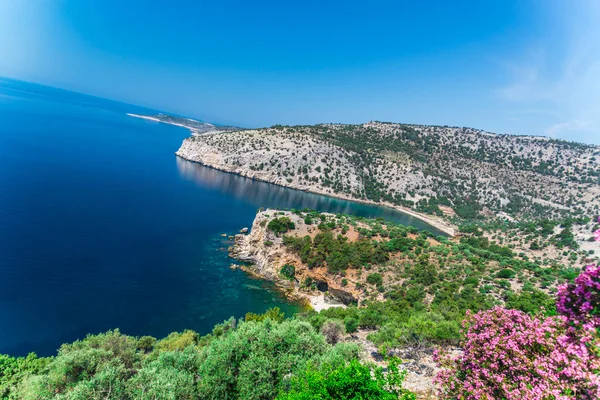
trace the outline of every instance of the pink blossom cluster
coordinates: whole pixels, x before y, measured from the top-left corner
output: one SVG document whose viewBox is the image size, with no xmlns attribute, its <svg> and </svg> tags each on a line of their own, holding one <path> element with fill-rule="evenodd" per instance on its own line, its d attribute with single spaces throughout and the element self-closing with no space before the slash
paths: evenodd
<svg viewBox="0 0 600 400">
<path fill-rule="evenodd" d="M 600 241 L 600 229 L 596 229 L 598 230 L 594 231 L 594 238 L 596 241 Z M 598 222 L 600 225 L 600 215 L 598 218 Z"/>
<path fill-rule="evenodd" d="M 508 400 L 583 399 L 600 399 L 600 359 L 595 352 L 595 347 L 589 342 L 574 341 L 566 332 L 563 317 L 539 318 L 530 316 L 520 311 L 496 307 L 490 310 L 468 315 L 464 323 L 465 337 L 462 356 L 454 359 L 438 354 L 436 358 L 439 364 L 445 368 L 438 374 L 437 379 L 441 388 L 440 397 L 444 399 L 504 399 Z"/>
<path fill-rule="evenodd" d="M 600 326 L 600 266 L 590 265 L 575 279 L 574 283 L 564 285 L 560 287 L 557 296 L 557 311 L 566 318 L 568 326 L 572 329 L 594 330 Z"/>
<path fill-rule="evenodd" d="M 600 266 L 590 265 L 571 283 L 560 287 L 557 296 L 557 310 L 560 316 L 547 318 L 530 316 L 520 311 L 498 307 L 472 315 L 468 313 L 463 325 L 465 335 L 463 356 L 453 358 L 436 353 L 436 360 L 443 368 L 436 378 L 441 387 L 440 394 L 441 399 L 504 399 L 508 400 L 525 399 L 537 400 L 556 399 L 600 399 Z M 600 229 L 594 232 L 595 240 L 600 240 Z"/>
</svg>

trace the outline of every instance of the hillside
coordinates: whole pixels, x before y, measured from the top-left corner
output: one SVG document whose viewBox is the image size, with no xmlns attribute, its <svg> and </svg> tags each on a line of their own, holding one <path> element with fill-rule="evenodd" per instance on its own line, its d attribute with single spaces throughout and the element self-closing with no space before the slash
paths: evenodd
<svg viewBox="0 0 600 400">
<path fill-rule="evenodd" d="M 600 209 L 600 147 L 540 137 L 498 135 L 469 128 L 409 125 L 377 122 L 371 122 L 360 125 L 328 124 L 309 126 L 276 126 L 263 129 L 201 135 L 186 139 L 177 153 L 181 157 L 219 169 L 297 189 L 397 206 L 423 213 L 451 218 L 455 215 L 465 219 L 473 219 L 497 216 L 503 218 L 558 218 L 596 215 Z"/>
<path fill-rule="evenodd" d="M 381 301 L 414 295 L 426 308 L 434 310 L 442 304 L 444 308 L 458 310 L 451 316 L 461 319 L 466 309 L 480 309 L 513 301 L 522 292 L 534 293 L 541 299 L 556 291 L 556 287 L 575 276 L 577 270 L 548 260 L 538 260 L 527 254 L 515 252 L 510 248 L 487 238 L 479 231 L 456 238 L 433 237 L 430 233 L 386 221 L 312 211 L 291 211 L 267 210 L 258 212 L 250 233 L 237 235 L 229 253 L 232 257 L 252 264 L 240 266 L 245 270 L 276 283 L 288 292 L 290 297 L 307 299 L 319 308 L 326 308 L 331 305 L 352 304 L 364 305 L 371 301 Z"/>
<path fill-rule="evenodd" d="M 271 209 L 258 212 L 249 234 L 237 234 L 229 255 L 245 263 L 236 267 L 276 283 L 290 298 L 307 300 L 321 314 L 304 316 L 317 328 L 328 319 L 338 320 L 351 335 L 344 340 L 358 343 L 368 351 L 369 361 L 376 362 L 385 354 L 398 354 L 405 362 L 407 387 L 420 393 L 434 392 L 433 376 L 437 368 L 431 357 L 432 348 L 438 346 L 454 351 L 462 336 L 460 332 L 461 322 L 468 313 L 487 310 L 500 306 L 531 314 L 554 313 L 556 288 L 576 277 L 581 270 L 544 258 L 537 259 L 532 250 L 518 252 L 487 237 L 480 229 L 454 238 L 433 237 L 430 233 L 382 220 L 304 210 L 281 211 Z"/>
</svg>

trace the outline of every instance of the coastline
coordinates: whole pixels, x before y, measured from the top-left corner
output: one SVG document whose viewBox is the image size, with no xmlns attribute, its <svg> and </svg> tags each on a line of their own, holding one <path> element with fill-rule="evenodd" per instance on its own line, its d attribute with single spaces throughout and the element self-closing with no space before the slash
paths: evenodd
<svg viewBox="0 0 600 400">
<path fill-rule="evenodd" d="M 262 178 L 244 170 L 240 171 L 217 164 L 211 164 L 188 157 L 179 149 L 175 154 L 179 157 L 188 161 L 197 163 L 210 168 L 224 172 L 230 173 L 263 182 L 274 184 L 279 186 L 325 196 L 359 203 L 386 207 L 403 213 L 416 218 L 451 237 L 456 234 L 457 228 L 450 224 L 434 218 L 435 217 L 417 212 L 388 202 L 377 202 L 365 199 L 358 199 L 342 194 L 335 193 L 335 194 L 325 192 L 316 188 L 312 188 L 300 187 L 296 185 L 285 182 L 276 182 L 272 180 Z"/>
<path fill-rule="evenodd" d="M 258 212 L 249 231 L 235 235 L 233 244 L 228 248 L 228 256 L 242 264 L 232 264 L 234 269 L 239 269 L 254 278 L 272 282 L 289 300 L 302 303 L 316 311 L 319 311 L 333 307 L 344 307 L 350 303 L 358 303 L 360 298 L 357 290 L 340 284 L 334 277 L 328 275 L 323 268 L 307 268 L 296 255 L 290 252 L 285 245 L 281 236 L 274 233 L 267 228 L 267 224 L 274 216 L 283 214 L 296 223 L 297 231 L 303 234 L 309 234 L 310 229 L 302 223 L 304 218 L 289 211 L 282 211 L 275 209 L 268 209 Z M 282 267 L 287 264 L 295 265 L 294 280 L 290 280 L 283 277 L 280 272 Z M 315 282 L 320 282 L 326 289 L 316 287 L 311 290 L 303 289 L 300 283 L 308 279 Z"/>
<path fill-rule="evenodd" d="M 201 133 L 195 128 L 186 125 L 173 122 L 164 121 L 158 118 L 149 116 L 141 115 L 130 113 L 126 113 L 126 115 L 131 117 L 143 119 L 152 121 L 171 125 L 182 127 L 187 129 L 192 132 L 192 135 L 197 135 Z"/>
</svg>

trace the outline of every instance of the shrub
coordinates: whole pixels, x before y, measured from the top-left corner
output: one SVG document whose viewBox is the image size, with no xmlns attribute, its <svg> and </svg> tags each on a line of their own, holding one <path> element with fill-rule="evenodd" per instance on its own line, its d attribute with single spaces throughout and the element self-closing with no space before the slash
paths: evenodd
<svg viewBox="0 0 600 400">
<path fill-rule="evenodd" d="M 345 327 L 347 333 L 353 333 L 357 331 L 359 323 L 358 319 L 351 317 L 347 317 L 349 318 L 344 319 L 344 323 Z"/>
<path fill-rule="evenodd" d="M 0 355 L 0 398 L 2 399 L 17 398 L 11 396 L 11 392 L 14 392 L 15 385 L 32 375 L 39 373 L 50 363 L 51 358 L 39 358 L 35 353 L 31 353 L 26 357 L 12 357 L 5 355 Z"/>
<path fill-rule="evenodd" d="M 290 230 L 295 228 L 295 224 L 291 220 L 289 217 L 280 217 L 272 219 L 268 224 L 267 228 L 272 231 L 277 235 L 288 232 Z"/>
<path fill-rule="evenodd" d="M 199 398 L 218 399 L 264 399 L 277 397 L 284 378 L 291 373 L 303 367 L 307 362 L 323 355 L 331 348 L 326 342 L 324 337 L 316 332 L 308 323 L 295 320 L 286 320 L 280 323 L 275 323 L 269 319 L 258 322 L 242 323 L 237 329 L 201 349 L 200 356 L 200 366 L 196 372 L 203 378 L 198 382 Z"/>
<path fill-rule="evenodd" d="M 506 300 L 506 308 L 519 310 L 529 314 L 534 314 L 538 313 L 543 309 L 549 315 L 555 314 L 555 302 L 553 298 L 540 290 L 533 288 L 529 290 L 525 290 L 525 286 L 522 292 L 517 294 L 513 293 L 508 293 Z"/>
<path fill-rule="evenodd" d="M 513 278 L 516 274 L 514 270 L 505 268 L 506 269 L 501 269 L 497 274 L 496 276 L 499 278 L 505 279 L 509 279 Z"/>
<path fill-rule="evenodd" d="M 285 314 L 281 311 L 279 307 L 275 307 L 268 309 L 265 313 L 261 314 L 257 314 L 250 312 L 246 313 L 245 320 L 247 322 L 260 322 L 266 320 L 264 319 L 269 319 L 275 322 L 282 322 L 285 318 Z"/>
<path fill-rule="evenodd" d="M 309 364 L 307 368 L 291 379 L 289 390 L 279 395 L 276 400 L 307 400 L 311 399 L 330 400 L 339 399 L 372 400 L 412 400 L 417 399 L 415 395 L 402 387 L 406 371 L 399 372 L 397 365 L 398 361 L 394 359 L 388 363 L 388 372 L 385 376 L 381 367 L 373 369 L 353 359 L 350 363 L 336 366 L 330 365 L 325 365 L 319 368 Z"/>
<path fill-rule="evenodd" d="M 379 286 L 380 285 L 383 283 L 383 278 L 381 274 L 377 273 L 372 273 L 367 276 L 367 282 L 370 284 Z"/>
<path fill-rule="evenodd" d="M 197 343 L 199 336 L 197 333 L 191 330 L 186 330 L 182 333 L 174 332 L 170 334 L 165 338 L 160 340 L 156 343 L 155 348 L 159 351 L 167 351 L 182 350 L 186 347 L 193 344 Z"/>
<path fill-rule="evenodd" d="M 291 281 L 293 281 L 295 276 L 295 266 L 290 264 L 286 264 L 281 268 L 280 273 L 283 277 Z"/>
<path fill-rule="evenodd" d="M 153 348 L 156 342 L 156 338 L 149 336 L 143 336 L 138 339 L 137 344 L 137 348 L 146 352 L 151 351 Z"/>
<path fill-rule="evenodd" d="M 441 388 L 441 399 L 491 399 L 502 398 L 508 400 L 526 399 L 569 398 L 592 399 L 600 397 L 600 377 L 594 373 L 600 368 L 598 357 L 584 344 L 571 342 L 565 334 L 565 329 L 560 318 L 554 317 L 539 319 L 516 310 L 508 310 L 498 307 L 480 312 L 474 315 L 468 314 L 464 324 L 466 335 L 463 345 L 464 354 L 455 359 L 437 355 L 436 359 L 447 368 L 439 373 L 437 378 Z"/>
<path fill-rule="evenodd" d="M 557 295 L 557 310 L 560 314 L 565 316 L 569 325 L 574 328 L 580 328 L 594 329 L 600 327 L 600 266 L 590 265 L 575 279 L 574 283 L 561 286 Z"/>
<path fill-rule="evenodd" d="M 324 323 L 321 329 L 321 332 L 325 337 L 328 343 L 333 345 L 337 344 L 345 332 L 345 325 L 339 320 L 335 319 L 333 320 L 329 320 Z"/>
</svg>

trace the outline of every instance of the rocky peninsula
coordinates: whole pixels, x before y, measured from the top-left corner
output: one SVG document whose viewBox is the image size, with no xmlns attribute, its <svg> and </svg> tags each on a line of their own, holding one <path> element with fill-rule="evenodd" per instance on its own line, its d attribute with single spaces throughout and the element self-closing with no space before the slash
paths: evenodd
<svg viewBox="0 0 600 400">
<path fill-rule="evenodd" d="M 349 287 L 342 287 L 341 282 L 333 276 L 327 273 L 327 269 L 323 267 L 311 269 L 303 264 L 299 256 L 294 254 L 286 248 L 282 235 L 277 234 L 268 228 L 268 224 L 274 219 L 283 217 L 288 218 L 294 226 L 293 232 L 287 232 L 297 237 L 308 235 L 314 236 L 318 231 L 317 227 L 304 224 L 304 216 L 289 211 L 268 210 L 257 213 L 249 234 L 242 233 L 235 236 L 234 244 L 230 249 L 230 256 L 235 259 L 244 262 L 239 268 L 260 278 L 272 281 L 286 293 L 290 299 L 307 301 L 317 311 L 333 306 L 344 306 L 351 303 L 357 303 L 361 297 L 360 292 Z M 293 276 L 285 276 L 281 271 L 285 265 L 294 266 Z"/>
</svg>

